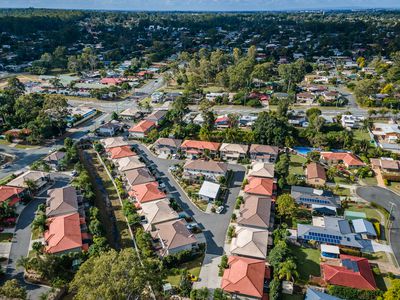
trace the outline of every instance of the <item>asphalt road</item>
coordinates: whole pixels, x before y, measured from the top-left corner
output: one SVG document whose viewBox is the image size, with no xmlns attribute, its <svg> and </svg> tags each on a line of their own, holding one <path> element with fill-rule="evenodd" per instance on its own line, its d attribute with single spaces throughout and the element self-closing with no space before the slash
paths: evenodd
<svg viewBox="0 0 400 300">
<path fill-rule="evenodd" d="M 27 290 L 29 299 L 39 299 L 40 295 L 48 291 L 49 287 L 26 283 L 23 277 L 24 269 L 20 267 L 17 267 L 18 258 L 27 256 L 31 237 L 31 224 L 35 216 L 38 205 L 45 202 L 44 196 L 45 198 L 47 191 L 43 192 L 36 198 L 30 202 L 28 204 L 21 213 L 18 220 L 14 236 L 12 242 L 8 264 L 6 270 L 5 280 L 12 279 L 17 279 Z M 55 181 L 52 188 L 62 187 L 68 184 L 69 178 L 63 175 L 53 175 L 52 177 Z"/>
<path fill-rule="evenodd" d="M 241 188 L 241 185 L 245 175 L 245 168 L 240 165 L 229 165 L 229 169 L 234 170 L 234 177 L 227 199 L 224 212 L 220 215 L 211 213 L 212 214 L 206 213 L 198 209 L 188 198 L 174 179 L 168 168 L 181 161 L 160 159 L 155 156 L 145 147 L 138 143 L 134 143 L 142 157 L 147 160 L 149 167 L 152 167 L 158 171 L 159 175 L 157 178 L 161 178 L 166 185 L 170 195 L 178 201 L 184 211 L 190 216 L 199 224 L 203 231 L 207 244 L 206 254 L 222 255 L 224 250 L 224 244 L 227 230 L 237 197 Z"/>
<path fill-rule="evenodd" d="M 373 187 L 367 187 L 357 187 L 356 194 L 363 199 L 370 202 L 374 202 L 383 207 L 390 212 L 392 208 L 392 222 L 390 230 L 390 243 L 397 261 L 399 264 L 400 260 L 400 196 L 391 191 L 387 189 L 375 186 Z"/>
</svg>

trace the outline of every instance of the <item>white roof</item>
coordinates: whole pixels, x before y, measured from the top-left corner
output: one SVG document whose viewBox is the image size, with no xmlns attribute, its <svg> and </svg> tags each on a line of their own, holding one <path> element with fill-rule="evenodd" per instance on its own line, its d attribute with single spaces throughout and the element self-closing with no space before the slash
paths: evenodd
<svg viewBox="0 0 400 300">
<path fill-rule="evenodd" d="M 321 244 L 321 252 L 329 253 L 340 254 L 340 251 L 338 246 L 329 245 L 325 244 Z"/>
<path fill-rule="evenodd" d="M 220 187 L 220 185 L 212 182 L 206 181 L 204 181 L 199 192 L 199 195 L 214 199 L 217 197 Z"/>
</svg>

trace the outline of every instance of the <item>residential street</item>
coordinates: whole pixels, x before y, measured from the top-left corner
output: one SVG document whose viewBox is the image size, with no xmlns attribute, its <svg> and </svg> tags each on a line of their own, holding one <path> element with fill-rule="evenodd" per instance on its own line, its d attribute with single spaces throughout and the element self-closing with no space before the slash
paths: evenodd
<svg viewBox="0 0 400 300">
<path fill-rule="evenodd" d="M 392 207 L 392 224 L 390 230 L 390 244 L 392 248 L 397 261 L 400 262 L 400 196 L 389 190 L 385 188 L 377 187 L 378 186 L 370 187 L 366 186 L 364 187 L 360 187 L 356 190 L 356 194 L 363 199 L 370 202 L 374 202 L 383 207 L 390 212 Z"/>
<path fill-rule="evenodd" d="M 41 294 L 49 290 L 49 287 L 31 284 L 24 281 L 23 276 L 24 272 L 23 268 L 17 268 L 16 264 L 19 258 L 27 256 L 31 237 L 31 224 L 35 216 L 35 213 L 40 203 L 45 203 L 45 197 L 48 191 L 44 191 L 36 198 L 28 204 L 19 216 L 15 232 L 13 239 L 6 273 L 5 280 L 15 278 L 28 290 L 29 299 L 38 299 Z M 68 184 L 69 178 L 62 175 L 53 175 L 52 179 L 56 181 L 51 188 L 55 188 L 62 187 Z"/>
<path fill-rule="evenodd" d="M 245 175 L 245 166 L 229 164 L 229 169 L 234 170 L 234 176 L 233 185 L 229 190 L 229 195 L 226 202 L 225 211 L 221 214 L 209 214 L 200 210 L 193 204 L 173 178 L 172 174 L 168 170 L 169 166 L 176 164 L 178 160 L 170 160 L 160 159 L 153 155 L 146 147 L 139 143 L 135 142 L 134 144 L 138 149 L 141 156 L 150 162 L 148 166 L 158 170 L 159 174 L 158 178 L 162 178 L 171 194 L 179 203 L 185 211 L 188 214 L 198 223 L 203 230 L 207 243 L 205 263 L 202 269 L 210 271 L 208 272 L 202 272 L 199 284 L 203 281 L 212 284 L 209 288 L 217 287 L 219 285 L 217 273 L 215 269 L 219 262 L 218 257 L 223 254 L 225 238 L 227 230 L 237 197 L 240 191 L 242 182 Z"/>
</svg>

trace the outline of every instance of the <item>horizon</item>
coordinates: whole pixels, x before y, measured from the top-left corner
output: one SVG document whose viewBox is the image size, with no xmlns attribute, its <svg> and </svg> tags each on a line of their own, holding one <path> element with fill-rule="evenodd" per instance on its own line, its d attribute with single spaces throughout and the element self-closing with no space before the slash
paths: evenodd
<svg viewBox="0 0 400 300">
<path fill-rule="evenodd" d="M 346 10 L 400 10 L 400 1 L 390 0 L 335 0 L 326 0 L 322 3 L 318 0 L 212 0 L 188 0 L 184 1 L 174 0 L 149 0 L 144 3 L 139 0 L 72 0 L 68 1 L 56 0 L 0 0 L 0 9 L 14 9 L 16 8 L 23 9 L 31 8 L 40 9 L 97 10 L 108 11 L 138 11 L 161 12 L 249 12 L 304 11 L 323 11 Z"/>
</svg>

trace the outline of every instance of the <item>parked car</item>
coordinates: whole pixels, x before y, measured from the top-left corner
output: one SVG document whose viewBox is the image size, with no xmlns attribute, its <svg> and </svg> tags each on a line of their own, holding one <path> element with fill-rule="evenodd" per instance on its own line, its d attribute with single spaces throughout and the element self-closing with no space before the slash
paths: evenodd
<svg viewBox="0 0 400 300">
<path fill-rule="evenodd" d="M 216 213 L 218 214 L 221 214 L 224 210 L 224 206 L 220 206 L 216 209 Z"/>
</svg>

